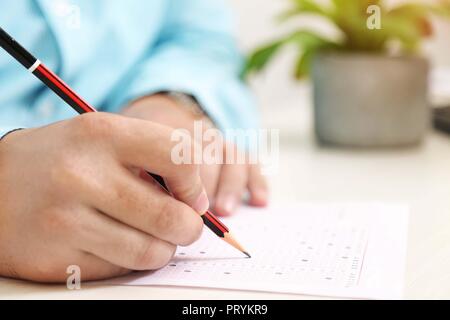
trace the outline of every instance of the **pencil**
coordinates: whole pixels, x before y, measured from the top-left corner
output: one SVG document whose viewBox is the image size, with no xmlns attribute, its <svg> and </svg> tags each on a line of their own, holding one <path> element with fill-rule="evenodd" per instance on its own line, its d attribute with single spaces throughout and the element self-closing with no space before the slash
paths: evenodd
<svg viewBox="0 0 450 320">
<path fill-rule="evenodd" d="M 97 110 L 88 104 L 55 74 L 36 58 L 13 38 L 0 26 L 0 46 L 49 88 L 76 111 L 80 114 L 91 112 L 97 112 Z M 207 211 L 201 216 L 205 225 L 215 234 L 229 244 L 250 258 L 250 254 L 236 241 L 224 224 L 209 211 Z M 155 174 L 149 173 L 153 178 L 157 182 L 168 192 L 170 193 L 162 177 Z"/>
</svg>

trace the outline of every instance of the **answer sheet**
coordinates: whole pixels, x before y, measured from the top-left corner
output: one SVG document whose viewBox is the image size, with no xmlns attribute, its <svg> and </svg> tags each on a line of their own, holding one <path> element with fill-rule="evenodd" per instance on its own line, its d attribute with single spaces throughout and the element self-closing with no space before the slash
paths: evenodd
<svg viewBox="0 0 450 320">
<path fill-rule="evenodd" d="M 232 233 L 253 257 L 248 258 L 218 238 L 206 228 L 200 240 L 188 247 L 180 247 L 169 265 L 158 271 L 135 273 L 129 276 L 113 280 L 112 284 L 131 285 L 160 285 L 216 288 L 345 297 L 398 299 L 402 297 L 406 255 L 408 211 L 407 207 L 398 205 L 364 204 L 308 205 L 308 204 L 263 209 L 242 208 L 234 217 L 222 219 Z"/>
</svg>

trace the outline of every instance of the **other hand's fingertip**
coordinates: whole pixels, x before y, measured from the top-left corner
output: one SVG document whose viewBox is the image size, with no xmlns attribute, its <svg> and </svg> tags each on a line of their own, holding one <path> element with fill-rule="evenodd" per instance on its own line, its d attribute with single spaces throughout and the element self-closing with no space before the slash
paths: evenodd
<svg viewBox="0 0 450 320">
<path fill-rule="evenodd" d="M 254 190 L 250 192 L 250 196 L 249 203 L 252 206 L 260 207 L 264 207 L 268 205 L 269 199 L 269 193 L 267 189 L 257 189 L 259 190 Z"/>
<path fill-rule="evenodd" d="M 235 196 L 231 195 L 225 195 L 223 196 L 219 196 L 216 200 L 214 207 L 216 213 L 221 216 L 228 216 L 232 215 L 235 211 L 237 206 L 237 200 Z"/>
</svg>

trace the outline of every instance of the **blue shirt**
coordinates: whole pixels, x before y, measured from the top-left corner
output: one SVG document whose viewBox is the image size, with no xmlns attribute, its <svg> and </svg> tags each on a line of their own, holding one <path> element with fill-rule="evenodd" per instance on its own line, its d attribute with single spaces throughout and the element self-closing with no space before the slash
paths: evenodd
<svg viewBox="0 0 450 320">
<path fill-rule="evenodd" d="M 247 88 L 238 78 L 243 61 L 237 50 L 233 36 L 232 20 L 221 0 L 54 0 L 14 0 L 2 5 L 0 12 L 0 25 L 18 41 L 64 80 L 84 99 L 100 111 L 117 112 L 130 100 L 160 91 L 176 91 L 192 94 L 220 129 L 252 128 L 257 126 L 254 104 Z M 73 117 L 76 113 L 4 51 L 0 49 L 0 135 L 14 128 L 42 126 L 56 121 Z"/>
</svg>

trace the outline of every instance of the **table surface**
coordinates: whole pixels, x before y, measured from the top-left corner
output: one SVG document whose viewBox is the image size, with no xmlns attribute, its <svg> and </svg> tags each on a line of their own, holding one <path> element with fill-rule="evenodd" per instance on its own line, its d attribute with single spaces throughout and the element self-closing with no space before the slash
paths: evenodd
<svg viewBox="0 0 450 320">
<path fill-rule="evenodd" d="M 450 171 L 447 167 L 450 159 L 450 136 L 431 131 L 422 145 L 399 149 L 365 150 L 334 148 L 321 146 L 316 142 L 312 132 L 309 109 L 294 106 L 281 113 L 266 114 L 269 126 L 281 128 L 279 168 L 278 173 L 270 177 L 273 203 L 294 202 L 369 202 L 378 201 L 410 204 L 411 210 L 408 240 L 407 266 L 405 284 L 405 298 L 450 298 Z M 0 299 L 50 299 L 54 298 L 67 299 L 196 299 L 306 299 L 317 298 L 307 296 L 209 289 L 157 287 L 127 287 L 105 286 L 83 283 L 81 290 L 70 291 L 63 285 L 43 285 L 0 278 Z"/>
</svg>

